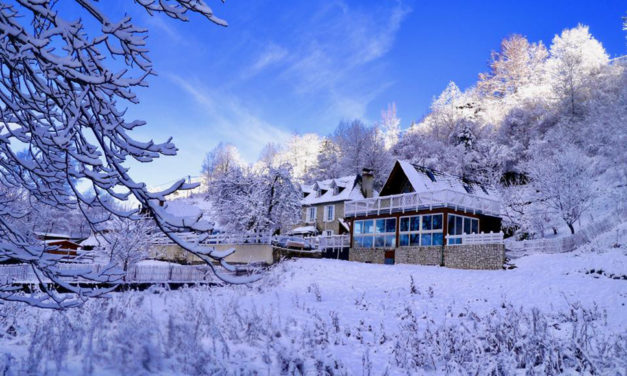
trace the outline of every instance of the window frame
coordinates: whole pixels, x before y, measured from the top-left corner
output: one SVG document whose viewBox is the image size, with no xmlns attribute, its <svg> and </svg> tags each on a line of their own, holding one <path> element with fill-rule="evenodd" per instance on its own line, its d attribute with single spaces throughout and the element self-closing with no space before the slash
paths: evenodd
<svg viewBox="0 0 627 376">
<path fill-rule="evenodd" d="M 399 247 L 426 246 L 442 246 L 444 243 L 444 213 L 423 213 L 425 214 L 420 214 L 401 216 L 399 219 L 399 236 L 398 241 Z M 433 228 L 433 216 L 440 216 L 440 227 L 436 229 Z M 433 244 L 433 234 L 442 234 L 441 244 Z M 401 224 L 404 218 L 408 220 L 407 230 L 402 230 Z M 412 229 L 412 219 L 418 219 L 418 229 Z M 430 217 L 430 222 L 429 229 L 424 228 L 426 217 Z M 423 239 L 426 239 L 426 235 L 430 235 L 429 240 L 430 238 L 429 244 L 423 244 Z M 417 244 L 412 241 L 413 236 L 417 236 L 418 241 Z M 407 244 L 403 244 L 402 238 L 406 236 L 407 238 Z"/>
<path fill-rule="evenodd" d="M 352 233 L 353 235 L 353 246 L 356 248 L 384 249 L 397 248 L 397 239 L 396 235 L 398 223 L 397 217 L 383 217 L 381 218 L 374 218 L 358 220 L 354 221 Z M 379 231 L 377 225 L 378 221 L 383 221 L 383 231 Z M 389 221 L 394 221 L 394 225 L 389 227 Z M 383 245 L 376 246 L 378 241 L 382 241 Z M 369 228 L 371 232 L 364 232 Z M 361 232 L 356 232 L 358 228 Z M 394 229 L 391 231 L 387 231 L 390 229 Z"/>
<path fill-rule="evenodd" d="M 447 245 L 458 245 L 462 244 L 462 236 L 470 234 L 480 234 L 480 219 L 478 218 L 463 215 L 451 213 L 449 213 L 447 220 L 447 234 L 446 232 Z M 457 232 L 457 226 L 458 222 L 461 223 L 462 227 L 459 233 L 451 234 L 452 227 L 450 225 L 451 217 L 456 217 L 453 223 L 455 226 L 455 232 Z M 473 225 L 476 221 L 476 232 L 472 232 L 474 226 Z M 465 232 L 467 224 L 470 226 L 469 232 Z M 459 222 L 457 218 L 461 219 Z"/>
<path fill-rule="evenodd" d="M 317 207 L 313 206 L 309 206 L 311 207 L 307 207 L 306 211 L 306 215 L 305 222 L 308 223 L 314 223 L 316 222 L 317 212 Z M 313 217 L 311 214 L 313 209 Z"/>
<path fill-rule="evenodd" d="M 324 213 L 323 221 L 326 222 L 333 222 L 335 219 L 335 205 L 325 205 L 324 208 Z M 329 213 L 333 214 L 330 217 L 332 218 L 329 218 Z"/>
</svg>

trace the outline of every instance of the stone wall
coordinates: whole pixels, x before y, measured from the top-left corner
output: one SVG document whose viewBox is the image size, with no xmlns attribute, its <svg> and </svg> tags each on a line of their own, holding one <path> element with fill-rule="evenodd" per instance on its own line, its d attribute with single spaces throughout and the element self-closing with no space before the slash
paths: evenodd
<svg viewBox="0 0 627 376">
<path fill-rule="evenodd" d="M 505 253 L 505 249 L 503 244 L 477 244 L 467 245 L 452 245 L 444 247 L 444 266 L 453 268 L 464 269 L 502 269 L 504 263 Z"/>
<path fill-rule="evenodd" d="M 408 264 L 431 265 L 441 265 L 442 259 L 442 246 L 419 246 L 417 247 L 400 247 L 395 250 L 395 264 Z"/>
<path fill-rule="evenodd" d="M 385 258 L 385 250 L 381 249 L 361 248 L 351 248 L 349 251 L 349 261 L 367 262 L 368 263 L 384 264 Z"/>
<path fill-rule="evenodd" d="M 225 258 L 225 261 L 235 264 L 261 263 L 270 265 L 275 261 L 273 257 L 273 247 L 269 244 L 239 244 L 235 245 L 221 244 L 208 246 L 204 248 L 214 248 L 218 251 L 222 251 L 234 248 L 235 252 Z M 149 252 L 149 257 L 160 260 L 178 263 L 189 264 L 203 264 L 204 262 L 198 257 L 186 251 L 177 245 L 154 245 Z"/>
<path fill-rule="evenodd" d="M 394 254 L 394 264 L 401 264 L 434 265 L 442 265 L 442 257 L 444 257 L 444 266 L 452 268 L 465 269 L 502 269 L 505 257 L 505 249 L 503 244 L 467 244 L 467 245 L 410 247 L 400 247 L 395 249 Z M 385 260 L 385 250 L 379 249 L 351 248 L 349 251 L 349 260 L 353 261 L 383 264 Z"/>
</svg>

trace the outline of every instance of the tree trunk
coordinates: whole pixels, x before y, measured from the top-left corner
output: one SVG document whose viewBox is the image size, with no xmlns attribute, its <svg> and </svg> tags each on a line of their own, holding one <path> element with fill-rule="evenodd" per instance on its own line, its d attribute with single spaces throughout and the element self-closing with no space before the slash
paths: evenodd
<svg viewBox="0 0 627 376">
<path fill-rule="evenodd" d="M 567 223 L 569 228 L 571 232 L 571 234 L 574 234 L 575 232 L 574 228 L 572 223 Z"/>
</svg>

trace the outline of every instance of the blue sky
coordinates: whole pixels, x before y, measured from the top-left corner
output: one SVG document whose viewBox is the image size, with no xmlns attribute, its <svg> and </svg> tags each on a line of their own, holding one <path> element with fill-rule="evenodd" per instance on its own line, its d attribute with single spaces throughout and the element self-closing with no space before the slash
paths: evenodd
<svg viewBox="0 0 627 376">
<path fill-rule="evenodd" d="M 454 81 L 463 89 L 475 83 L 478 73 L 486 70 L 491 50 L 497 50 L 501 39 L 514 33 L 525 35 L 531 41 L 542 40 L 548 45 L 555 34 L 579 23 L 586 24 L 612 57 L 626 54 L 626 41 L 621 19 L 627 9 L 623 1 L 476 1 L 280 1 L 276 0 L 208 2 L 216 14 L 230 23 L 225 29 L 194 16 L 191 23 L 176 22 L 161 16 L 151 17 L 126 0 L 106 4 L 128 12 L 138 24 L 150 29 L 149 47 L 158 76 L 149 79 L 150 88 L 139 90 L 141 104 L 129 108 L 129 116 L 148 121 L 148 125 L 136 132 L 137 137 L 159 140 L 172 136 L 180 150 L 178 156 L 165 158 L 150 165 L 131 164 L 135 178 L 156 186 L 186 175 L 198 175 L 204 155 L 220 141 L 234 143 L 249 161 L 255 160 L 261 148 L 268 142 L 282 142 L 295 133 L 315 132 L 324 135 L 331 133 L 341 119 L 361 118 L 369 123 L 376 121 L 388 103 L 396 102 L 403 128 L 427 113 L 431 100 L 443 90 L 449 81 Z"/>
</svg>

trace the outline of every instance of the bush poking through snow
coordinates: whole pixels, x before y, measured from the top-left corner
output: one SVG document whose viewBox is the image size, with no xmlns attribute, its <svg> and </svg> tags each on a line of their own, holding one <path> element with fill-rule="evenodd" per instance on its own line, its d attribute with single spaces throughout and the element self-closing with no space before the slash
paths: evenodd
<svg viewBox="0 0 627 376">
<path fill-rule="evenodd" d="M 333 311 L 324 316 L 313 311 L 305 304 L 292 303 L 288 311 L 277 311 L 271 306 L 241 305 L 241 294 L 255 294 L 253 290 L 234 287 L 237 293 L 225 308 L 202 297 L 212 292 L 195 289 L 165 292 L 128 292 L 118 294 L 111 299 L 90 301 L 80 308 L 66 312 L 53 312 L 19 308 L 14 304 L 0 305 L 0 328 L 14 327 L 17 335 L 3 335 L 0 342 L 26 350 L 0 356 L 0 370 L 16 373 L 57 374 L 97 374 L 105 370 L 115 373 L 132 374 L 174 373 L 189 375 L 221 373 L 226 375 L 262 373 L 282 375 L 303 374 L 337 375 L 390 373 L 417 374 L 428 372 L 455 374 L 558 374 L 563 373 L 596 374 L 627 367 L 627 336 L 623 333 L 612 335 L 603 330 L 605 323 L 604 313 L 596 307 L 588 308 L 572 303 L 568 311 L 547 315 L 536 309 L 529 310 L 506 303 L 482 316 L 468 309 L 462 314 L 456 314 L 450 309 L 443 315 L 454 318 L 436 322 L 417 312 L 409 300 L 398 317 L 398 325 L 362 319 L 352 324 Z M 377 305 L 362 296 L 363 309 Z M 347 359 L 346 354 L 362 353 L 360 359 Z M 313 284 L 306 288 L 317 297 L 317 285 Z M 150 307 L 176 307 L 156 310 Z"/>
</svg>

